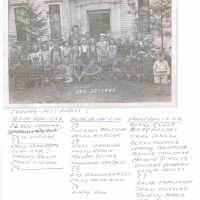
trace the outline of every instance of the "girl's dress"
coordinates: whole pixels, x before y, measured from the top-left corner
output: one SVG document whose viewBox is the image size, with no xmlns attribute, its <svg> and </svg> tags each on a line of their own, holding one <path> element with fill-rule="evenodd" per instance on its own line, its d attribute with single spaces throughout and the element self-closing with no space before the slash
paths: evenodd
<svg viewBox="0 0 200 200">
<path fill-rule="evenodd" d="M 80 62 L 78 62 L 74 67 L 74 76 L 76 77 L 79 82 L 80 82 L 84 75 L 84 70 L 86 65 L 84 63 Z"/>
<path fill-rule="evenodd" d="M 42 63 L 42 60 L 41 51 L 36 51 L 38 52 L 33 52 L 29 54 L 29 60 L 30 60 L 32 65 L 36 67 L 40 67 Z"/>
<path fill-rule="evenodd" d="M 154 78 L 154 83 L 157 84 L 168 84 L 169 82 L 168 77 L 170 74 L 170 68 L 168 62 L 165 60 L 161 61 L 157 60 L 154 64 L 153 68 Z"/>
<path fill-rule="evenodd" d="M 48 82 L 49 81 L 51 77 L 50 78 L 51 74 L 50 59 L 50 50 L 44 50 L 42 51 L 41 52 L 41 57 L 42 61 L 43 73 L 44 77 L 43 78 L 45 82 Z"/>
<path fill-rule="evenodd" d="M 70 47 L 63 47 L 62 58 L 63 56 L 63 64 L 65 68 L 65 83 L 69 83 L 73 82 L 73 72 L 72 57 L 72 52 Z"/>
<path fill-rule="evenodd" d="M 56 47 L 54 47 L 51 52 L 51 63 L 53 68 L 52 69 L 54 75 L 54 79 L 57 81 L 63 80 L 64 78 L 64 67 L 60 64 L 62 64 L 62 56 L 61 49 Z"/>
<path fill-rule="evenodd" d="M 96 62 L 90 62 L 85 68 L 83 74 L 86 76 L 94 76 L 100 73 L 102 69 L 101 68 Z"/>
<path fill-rule="evenodd" d="M 90 44 L 89 47 L 89 58 L 92 59 L 94 58 L 95 60 L 97 55 L 96 44 Z"/>
<path fill-rule="evenodd" d="M 103 66 L 107 64 L 108 52 L 108 42 L 106 41 L 99 41 L 97 44 L 97 51 L 98 63 Z"/>
<path fill-rule="evenodd" d="M 59 48 L 53 48 L 51 52 L 51 61 L 52 65 L 56 67 L 61 64 L 61 49 Z"/>
<path fill-rule="evenodd" d="M 82 62 L 82 63 L 86 65 L 87 64 L 88 64 L 89 49 L 88 45 L 81 45 L 79 48 L 79 55 Z"/>
<path fill-rule="evenodd" d="M 79 56 L 79 46 L 78 45 L 74 45 L 72 48 L 72 55 L 71 53 L 72 59 L 72 63 L 74 67 L 75 65 L 76 67 L 77 63 Z"/>
<path fill-rule="evenodd" d="M 43 67 L 49 67 L 50 65 L 50 50 L 45 50 L 41 51 L 41 53 L 42 63 Z"/>
</svg>

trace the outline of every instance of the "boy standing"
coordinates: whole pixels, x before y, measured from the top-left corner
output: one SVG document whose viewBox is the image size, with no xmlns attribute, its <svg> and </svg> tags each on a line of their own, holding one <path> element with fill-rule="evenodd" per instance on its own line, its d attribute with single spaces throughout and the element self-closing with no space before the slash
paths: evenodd
<svg viewBox="0 0 200 200">
<path fill-rule="evenodd" d="M 163 52 L 159 55 L 158 60 L 156 60 L 153 67 L 154 81 L 155 84 L 168 84 L 169 82 L 168 77 L 170 74 L 170 68 L 168 63 L 165 59 L 164 54 Z"/>
<path fill-rule="evenodd" d="M 106 64 L 106 59 L 108 55 L 107 56 L 108 52 L 108 43 L 105 38 L 105 34 L 101 33 L 103 34 L 100 34 L 100 39 L 98 43 L 97 41 L 97 55 L 98 63 L 103 66 L 107 65 Z"/>
<path fill-rule="evenodd" d="M 51 51 L 51 64 L 54 66 L 52 67 L 56 67 L 61 64 L 61 48 L 59 46 L 58 42 L 55 42 L 53 49 Z"/>
<path fill-rule="evenodd" d="M 68 42 L 66 41 L 65 40 L 64 45 L 62 51 L 62 62 L 65 67 L 65 81 L 63 82 L 68 83 L 74 82 L 73 81 L 73 72 L 72 57 L 72 51 L 70 46 Z"/>
<path fill-rule="evenodd" d="M 89 50 L 89 46 L 88 46 L 86 38 L 82 38 L 81 43 L 79 47 L 79 56 L 82 62 L 82 63 L 87 64 L 88 64 Z"/>
<path fill-rule="evenodd" d="M 41 47 L 41 52 L 42 64 L 44 76 L 43 78 L 45 79 L 42 81 L 46 82 L 49 82 L 51 72 L 50 61 L 50 51 L 48 42 L 47 41 L 43 43 Z"/>
</svg>

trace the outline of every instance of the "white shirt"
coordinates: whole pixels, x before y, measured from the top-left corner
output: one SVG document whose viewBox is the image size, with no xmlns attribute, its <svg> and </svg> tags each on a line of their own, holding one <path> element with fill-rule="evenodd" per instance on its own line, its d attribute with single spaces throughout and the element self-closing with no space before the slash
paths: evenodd
<svg viewBox="0 0 200 200">
<path fill-rule="evenodd" d="M 154 74 L 159 73 L 166 73 L 168 76 L 170 74 L 170 70 L 168 62 L 165 60 L 161 61 L 157 60 L 154 64 L 153 69 Z"/>
</svg>

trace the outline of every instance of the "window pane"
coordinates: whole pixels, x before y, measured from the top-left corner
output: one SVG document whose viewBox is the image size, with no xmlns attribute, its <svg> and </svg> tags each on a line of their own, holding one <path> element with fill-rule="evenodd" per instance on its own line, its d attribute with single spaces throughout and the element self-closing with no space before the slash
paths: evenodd
<svg viewBox="0 0 200 200">
<path fill-rule="evenodd" d="M 138 2 L 139 8 L 144 7 L 149 7 L 149 0 L 138 0 Z"/>
<path fill-rule="evenodd" d="M 60 39 L 61 37 L 61 27 L 60 12 L 60 6 L 58 5 L 50 5 L 49 8 L 49 15 L 50 25 L 51 35 L 51 39 Z"/>
<path fill-rule="evenodd" d="M 149 24 L 149 0 L 139 0 L 139 28 L 140 32 L 149 32 L 150 25 Z"/>
<path fill-rule="evenodd" d="M 138 2 L 139 8 L 143 7 L 143 0 L 138 0 Z"/>
<path fill-rule="evenodd" d="M 20 41 L 25 41 L 27 40 L 26 27 L 26 9 L 23 7 L 18 7 L 20 8 L 15 8 L 15 20 L 16 26 L 17 40 Z"/>
<path fill-rule="evenodd" d="M 90 35 L 93 37 L 98 38 L 101 32 L 102 33 L 108 33 L 106 32 L 110 31 L 110 10 L 98 10 L 96 11 L 89 11 L 88 13 L 89 25 Z"/>
</svg>

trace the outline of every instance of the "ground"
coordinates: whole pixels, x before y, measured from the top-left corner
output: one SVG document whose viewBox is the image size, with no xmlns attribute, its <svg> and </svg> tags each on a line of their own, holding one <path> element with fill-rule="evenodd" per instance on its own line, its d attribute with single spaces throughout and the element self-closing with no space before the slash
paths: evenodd
<svg viewBox="0 0 200 200">
<path fill-rule="evenodd" d="M 69 103 L 130 103 L 153 102 L 169 102 L 171 99 L 171 91 L 169 85 L 156 85 L 151 82 L 141 82 L 137 80 L 104 80 L 106 81 L 98 80 L 94 80 L 87 82 L 77 82 L 65 84 L 63 82 L 57 83 L 48 84 L 43 86 L 37 86 L 28 88 L 14 89 L 10 89 L 10 103 L 19 104 L 34 104 L 32 103 L 41 104 L 46 104 Z"/>
</svg>

